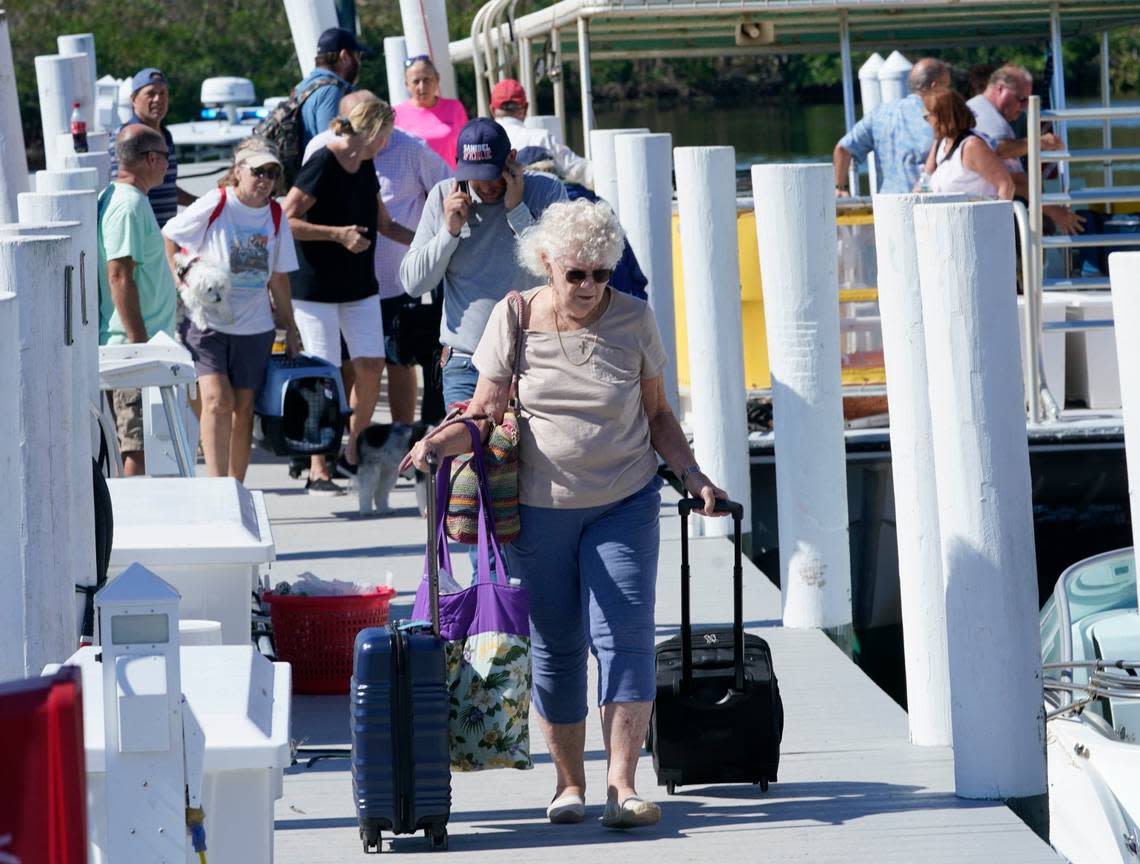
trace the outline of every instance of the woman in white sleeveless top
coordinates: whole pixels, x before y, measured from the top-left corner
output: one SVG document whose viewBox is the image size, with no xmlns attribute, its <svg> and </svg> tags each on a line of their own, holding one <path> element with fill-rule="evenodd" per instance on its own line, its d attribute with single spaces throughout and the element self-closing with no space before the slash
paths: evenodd
<svg viewBox="0 0 1140 864">
<path fill-rule="evenodd" d="M 926 170 L 930 177 L 930 191 L 937 193 L 954 193 L 1009 200 L 1014 196 L 1014 185 L 1007 168 L 994 152 L 986 139 L 973 132 L 975 117 L 960 95 L 951 90 L 939 90 L 924 97 L 925 117 L 934 130 L 935 142 L 927 159 Z"/>
</svg>

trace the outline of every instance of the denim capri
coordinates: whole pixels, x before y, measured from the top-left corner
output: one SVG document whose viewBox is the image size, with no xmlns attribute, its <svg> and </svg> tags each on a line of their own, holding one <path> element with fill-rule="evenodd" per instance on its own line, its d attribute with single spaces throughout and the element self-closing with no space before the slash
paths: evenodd
<svg viewBox="0 0 1140 864">
<path fill-rule="evenodd" d="M 599 668 L 597 701 L 599 705 L 617 702 L 652 701 L 655 697 L 655 594 L 659 548 L 660 480 L 655 477 L 640 491 L 616 503 L 587 508 L 548 508 L 520 505 L 521 533 L 506 549 L 509 572 L 520 578 L 529 593 L 533 684 L 532 701 L 539 714 L 550 723 L 567 724 L 581 722 L 587 715 L 587 649 L 596 656 Z"/>
</svg>

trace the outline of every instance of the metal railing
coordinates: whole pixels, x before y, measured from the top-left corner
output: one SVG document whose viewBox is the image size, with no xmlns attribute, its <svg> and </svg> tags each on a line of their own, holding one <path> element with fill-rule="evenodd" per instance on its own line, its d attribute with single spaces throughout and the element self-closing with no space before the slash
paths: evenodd
<svg viewBox="0 0 1140 864">
<path fill-rule="evenodd" d="M 1099 661 L 1066 661 L 1043 664 L 1043 686 L 1045 690 L 1060 695 L 1059 706 L 1047 713 L 1046 720 L 1072 713 L 1081 711 L 1088 706 L 1107 699 L 1140 699 L 1140 678 L 1136 677 L 1140 663 L 1133 661 Z M 1089 679 L 1087 684 L 1077 684 L 1072 682 L 1070 677 L 1059 679 L 1048 674 L 1052 672 L 1068 673 L 1072 669 L 1082 669 L 1088 672 Z M 1121 674 L 1110 671 L 1116 669 L 1125 674 Z"/>
<path fill-rule="evenodd" d="M 1107 131 L 1112 120 L 1140 119 L 1140 107 L 1095 107 L 1041 111 L 1040 97 L 1030 96 L 1028 108 L 1028 208 L 1015 205 L 1015 216 L 1023 255 L 1022 280 L 1025 297 L 1025 321 L 1023 350 L 1026 372 L 1026 395 L 1030 421 L 1035 423 L 1059 418 L 1060 410 L 1044 376 L 1041 340 L 1044 332 L 1075 333 L 1111 329 L 1114 325 L 1111 319 L 1062 321 L 1043 323 L 1043 296 L 1045 291 L 1079 291 L 1104 290 L 1110 288 L 1108 276 L 1043 278 L 1045 249 L 1070 249 L 1105 246 L 1140 247 L 1140 234 L 1062 234 L 1043 236 L 1044 206 L 1140 203 L 1140 186 L 1116 187 L 1111 185 L 1113 162 L 1140 159 L 1140 149 L 1103 147 L 1094 149 L 1042 151 L 1042 122 L 1062 124 L 1074 121 L 1102 120 Z M 1043 166 L 1046 162 L 1067 165 L 1076 162 L 1101 162 L 1106 168 L 1106 187 L 1070 190 L 1066 173 L 1061 192 L 1045 193 L 1042 188 Z M 1106 145 L 1111 142 L 1110 132 L 1105 132 Z"/>
</svg>

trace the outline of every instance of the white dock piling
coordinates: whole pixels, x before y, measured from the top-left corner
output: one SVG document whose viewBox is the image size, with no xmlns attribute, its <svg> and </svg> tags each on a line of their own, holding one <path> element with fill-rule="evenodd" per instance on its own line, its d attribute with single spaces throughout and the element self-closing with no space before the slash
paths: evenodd
<svg viewBox="0 0 1140 864">
<path fill-rule="evenodd" d="M 326 29 L 339 26 L 334 0 L 284 0 L 286 14 L 302 75 L 306 76 L 315 66 L 314 62 L 317 52 L 317 44 L 320 34 Z"/>
<path fill-rule="evenodd" d="M 1115 342 L 1118 362 L 1125 440 L 1126 459 L 1131 512 L 1135 514 L 1132 521 L 1134 546 L 1140 548 L 1137 536 L 1140 531 L 1140 441 L 1140 375 L 1137 371 L 1140 358 L 1140 341 L 1117 338 Z M 1140 253 L 1132 251 L 1110 253 L 1109 258 L 1113 318 L 1117 333 L 1140 333 Z"/>
<path fill-rule="evenodd" d="M 93 168 L 68 170 L 40 170 L 35 173 L 35 192 L 44 193 L 64 191 L 96 191 L 102 188 L 99 184 L 99 172 Z"/>
<path fill-rule="evenodd" d="M 90 129 L 95 120 L 95 106 L 90 100 L 94 84 L 89 80 L 90 68 L 85 55 L 56 55 L 35 56 L 35 63 L 46 163 L 48 169 L 60 168 L 57 135 L 69 132 L 72 103 L 78 101 L 80 105 L 80 113 Z"/>
<path fill-rule="evenodd" d="M 455 74 L 449 51 L 448 17 L 445 0 L 400 0 L 400 11 L 408 57 L 425 54 L 430 57 L 439 74 L 441 96 L 448 98 L 458 98 Z"/>
<path fill-rule="evenodd" d="M 743 360 L 743 344 L 735 199 L 735 155 L 733 147 L 675 147 L 674 158 L 677 182 L 689 355 L 691 362 L 691 413 L 687 422 L 693 433 L 695 457 L 706 474 L 744 506 L 743 532 L 751 533 L 751 496 Z M 700 529 L 705 535 L 724 536 L 733 530 L 729 519 L 699 519 Z"/>
<path fill-rule="evenodd" d="M 673 412 L 680 417 L 677 377 L 676 341 L 673 294 L 672 223 L 672 147 L 670 134 L 631 134 L 615 137 L 615 149 L 619 199 L 624 216 L 622 220 L 629 242 L 648 281 L 647 293 L 669 359 L 664 373 L 666 397 Z"/>
<path fill-rule="evenodd" d="M 860 88 L 860 98 L 862 117 L 866 117 L 882 102 L 880 85 L 878 74 L 884 63 L 884 59 L 878 52 L 873 52 L 857 72 Z M 868 163 L 869 187 L 873 195 L 878 189 L 876 157 L 873 150 L 868 156 Z"/>
<path fill-rule="evenodd" d="M 70 238 L 0 237 L 0 294 L 16 293 L 19 322 L 17 372 L 10 400 L 20 405 L 18 488 L 9 489 L 4 501 L 15 503 L 18 536 L 15 545 L 6 550 L 6 564 L 0 568 L 0 594 L 22 610 L 20 623 L 15 633 L 0 632 L 0 678 L 36 676 L 46 663 L 63 661 L 76 647 L 75 593 L 66 496 L 71 465 L 60 456 L 68 452 L 69 358 L 66 354 L 63 274 Z M 90 465 L 82 476 L 90 479 Z"/>
<path fill-rule="evenodd" d="M 388 102 L 393 106 L 408 99 L 409 95 L 406 88 L 404 63 L 408 55 L 404 36 L 384 37 L 383 45 L 388 93 Z"/>
<path fill-rule="evenodd" d="M 0 9 L 0 129 L 4 129 L 2 145 L 0 149 L 0 222 L 11 222 L 16 220 L 16 195 L 29 190 L 28 171 L 15 75 L 6 14 Z"/>
<path fill-rule="evenodd" d="M 938 499 L 935 481 L 922 301 L 915 244 L 913 212 L 916 204 L 959 199 L 946 196 L 885 194 L 874 197 L 879 302 L 890 411 L 890 433 L 909 726 L 912 743 L 924 746 L 947 746 L 951 745 L 949 668 L 947 656 L 945 596 L 938 522 Z"/>
<path fill-rule="evenodd" d="M 909 93 L 907 81 L 912 65 L 908 59 L 898 51 L 892 51 L 880 68 L 878 74 L 880 94 L 880 101 L 885 103 L 905 98 Z"/>
<path fill-rule="evenodd" d="M 1044 721 L 1031 490 L 1017 323 L 1012 207 L 1008 202 L 917 204 L 914 217 L 924 319 L 939 324 L 925 328 L 925 334 L 946 608 L 956 794 L 965 798 L 1006 800 L 1029 824 L 1040 829 L 1047 821 Z"/>
<path fill-rule="evenodd" d="M 6 599 L 0 606 L 0 682 L 25 676 L 23 637 L 24 633 L 23 570 L 20 550 L 24 531 L 23 512 L 23 465 L 21 457 L 21 423 L 20 400 L 13 397 L 7 400 L 5 410 L 0 413 L 0 469 L 7 482 L 7 493 L 0 497 L 0 546 L 7 551 L 5 556 L 8 567 L 0 568 L 0 587 Z M 19 390 L 20 355 L 18 305 L 14 294 L 0 291 L 0 389 L 7 394 L 17 394 Z"/>
<path fill-rule="evenodd" d="M 594 182 L 594 192 L 611 206 L 621 218 L 614 140 L 616 136 L 639 133 L 650 133 L 648 128 L 632 128 L 630 129 L 592 129 L 589 134 L 590 152 Z"/>
<path fill-rule="evenodd" d="M 57 35 L 57 42 L 58 54 L 63 56 L 76 55 L 82 55 L 86 57 L 89 70 L 90 90 L 87 97 L 84 101 L 92 106 L 92 115 L 89 120 L 88 133 L 96 131 L 98 120 L 94 107 L 96 103 L 96 82 L 98 78 L 96 68 L 95 39 L 92 33 Z"/>
<path fill-rule="evenodd" d="M 834 180 L 830 165 L 753 165 L 752 180 L 773 396 L 779 544 L 784 626 L 800 628 L 841 628 L 852 623 L 845 447 L 840 373 L 838 281 Z"/>
<path fill-rule="evenodd" d="M 69 264 L 73 267 L 70 279 L 70 319 L 72 344 L 63 346 L 60 351 L 62 363 L 59 380 L 40 390 L 39 399 L 50 392 L 52 423 L 60 428 L 64 446 L 53 453 L 53 466 L 60 474 L 61 491 L 55 508 L 56 526 L 54 541 L 64 548 L 68 559 L 67 568 L 75 583 L 94 586 L 96 582 L 95 533 L 93 490 L 90 480 L 93 450 L 91 402 L 87 391 L 89 375 L 86 363 L 91 355 L 89 341 L 97 342 L 97 320 L 84 325 L 83 297 L 80 292 L 80 258 L 77 238 L 83 233 L 79 222 L 69 221 L 38 224 L 17 223 L 0 225 L 0 238 L 23 237 L 66 237 L 59 280 L 67 279 L 61 268 Z M 82 615 L 83 596 L 75 593 L 76 615 Z M 88 315 L 95 298 L 87 297 Z M 49 281 L 48 291 L 54 291 Z"/>
<path fill-rule="evenodd" d="M 559 142 L 563 142 L 562 124 L 559 118 L 554 115 L 537 115 L 529 114 L 523 123 L 529 128 L 543 128 L 550 132 L 553 137 Z"/>
</svg>

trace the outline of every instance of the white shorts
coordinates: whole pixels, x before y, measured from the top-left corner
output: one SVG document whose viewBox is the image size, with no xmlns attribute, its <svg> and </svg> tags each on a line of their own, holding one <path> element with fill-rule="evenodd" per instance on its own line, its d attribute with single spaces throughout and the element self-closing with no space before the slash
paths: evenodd
<svg viewBox="0 0 1140 864">
<path fill-rule="evenodd" d="M 380 302 L 377 294 L 360 300 L 341 303 L 330 303 L 299 300 L 293 300 L 294 315 L 305 353 L 319 357 L 339 367 L 342 360 L 340 339 L 343 334 L 350 358 L 385 358 L 384 339 Z"/>
</svg>

